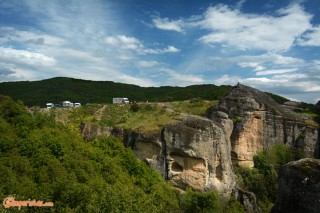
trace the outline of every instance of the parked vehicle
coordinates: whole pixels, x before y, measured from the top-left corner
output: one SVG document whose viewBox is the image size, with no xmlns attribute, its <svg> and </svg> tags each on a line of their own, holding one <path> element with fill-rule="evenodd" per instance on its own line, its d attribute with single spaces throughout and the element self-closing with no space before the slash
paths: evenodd
<svg viewBox="0 0 320 213">
<path fill-rule="evenodd" d="M 61 106 L 61 104 L 48 103 L 46 104 L 46 108 L 58 108 L 65 107 L 63 108 L 76 107 L 81 107 L 81 103 L 73 103 L 69 101 L 63 101 Z"/>
<path fill-rule="evenodd" d="M 53 108 L 54 106 L 54 104 L 52 103 L 46 103 L 46 108 Z"/>
<path fill-rule="evenodd" d="M 65 107 L 73 107 L 73 103 L 72 103 L 69 101 L 63 101 L 62 106 Z"/>
<path fill-rule="evenodd" d="M 129 102 L 128 98 L 113 98 L 113 104 L 121 104 L 121 103 L 125 104 L 129 104 Z"/>
</svg>

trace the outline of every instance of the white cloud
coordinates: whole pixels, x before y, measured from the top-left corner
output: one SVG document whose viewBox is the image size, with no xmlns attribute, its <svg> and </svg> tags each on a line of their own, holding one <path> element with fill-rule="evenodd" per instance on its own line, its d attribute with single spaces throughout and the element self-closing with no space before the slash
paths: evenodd
<svg viewBox="0 0 320 213">
<path fill-rule="evenodd" d="M 307 92 L 320 92 L 320 86 L 312 86 L 312 87 L 304 90 Z"/>
<path fill-rule="evenodd" d="M 182 85 L 186 85 L 203 83 L 204 81 L 204 79 L 200 76 L 195 75 L 191 74 L 183 74 L 172 69 L 166 68 L 160 68 L 159 70 L 163 72 L 168 74 L 170 77 L 168 80 L 169 84 L 170 82 L 174 82 L 174 86 L 175 85 L 179 84 L 180 86 Z"/>
<path fill-rule="evenodd" d="M 247 0 L 240 0 L 236 5 L 237 10 L 238 9 L 241 9 L 243 5 Z"/>
<path fill-rule="evenodd" d="M 224 43 L 231 46 L 237 47 L 244 50 L 253 49 L 263 50 L 276 52 L 289 50 L 294 44 L 295 40 L 301 36 L 305 31 L 311 28 L 310 20 L 312 16 L 304 11 L 300 5 L 294 4 L 284 9 L 279 10 L 277 16 L 250 14 L 243 13 L 237 9 L 232 9 L 225 5 L 220 4 L 216 6 L 208 8 L 204 15 L 204 19 L 199 23 L 202 28 L 210 30 L 212 31 L 199 39 L 205 43 Z"/>
<path fill-rule="evenodd" d="M 309 33 L 308 31 L 301 39 L 298 39 L 298 44 L 302 46 L 320 46 L 320 26 L 319 26 L 311 29 Z"/>
<path fill-rule="evenodd" d="M 119 80 L 121 82 L 131 84 L 139 85 L 145 87 L 156 86 L 157 84 L 151 80 L 146 78 L 142 78 L 131 76 L 125 74 L 121 75 L 114 80 Z"/>
<path fill-rule="evenodd" d="M 60 46 L 64 44 L 65 40 L 61 38 L 54 36 L 49 35 L 38 31 L 24 31 L 18 30 L 12 27 L 0 27 L 0 34 L 5 36 L 0 37 L 0 45 L 1 43 L 12 42 L 18 42 L 24 44 L 44 45 L 55 46 Z"/>
<path fill-rule="evenodd" d="M 141 41 L 138 39 L 134 37 L 128 37 L 124 35 L 118 35 L 120 36 L 112 37 L 110 36 L 105 38 L 105 43 L 112 46 L 117 47 L 115 48 L 126 49 L 135 51 L 139 54 L 154 54 L 171 53 L 175 53 L 181 51 L 175 47 L 170 45 L 167 47 L 163 49 L 151 49 L 145 48 Z"/>
<path fill-rule="evenodd" d="M 151 68 L 149 67 L 154 67 L 160 64 L 156 61 L 138 61 L 138 66 L 142 67 Z"/>
<path fill-rule="evenodd" d="M 216 79 L 213 81 L 215 85 L 234 85 L 240 82 L 241 78 L 242 77 L 236 76 L 222 75 L 224 76 L 219 77 L 221 78 Z"/>
<path fill-rule="evenodd" d="M 45 55 L 40 53 L 32 52 L 24 50 L 20 50 L 9 48 L 0 47 L 0 58 L 2 61 L 6 61 L 14 63 L 20 63 L 28 65 L 41 66 L 52 66 L 56 64 L 56 62 L 54 58 Z"/>
<path fill-rule="evenodd" d="M 177 48 L 173 46 L 169 45 L 169 46 L 163 49 L 144 49 L 143 52 L 144 53 L 156 54 L 169 53 L 176 53 L 181 51 Z"/>
<path fill-rule="evenodd" d="M 284 69 L 272 70 L 268 70 L 260 71 L 256 73 L 257 76 L 266 75 L 281 74 L 285 73 L 294 72 L 298 70 L 297 68 L 292 68 L 290 69 Z"/>
<path fill-rule="evenodd" d="M 265 67 L 260 65 L 258 64 L 260 63 L 252 62 L 242 62 L 237 64 L 239 65 L 239 66 L 243 68 L 247 67 L 251 67 L 254 68 L 255 71 L 260 71 L 265 69 Z"/>
<path fill-rule="evenodd" d="M 114 46 L 117 46 L 124 49 L 130 49 L 139 51 L 144 48 L 142 43 L 137 39 L 133 37 L 128 37 L 124 35 L 120 35 L 116 37 L 112 37 L 110 36 L 105 38 L 106 45 L 107 44 Z"/>
<path fill-rule="evenodd" d="M 288 66 L 299 66 L 304 64 L 305 62 L 303 59 L 285 56 L 279 54 L 271 53 L 265 53 L 267 54 L 255 55 L 243 55 L 235 57 L 230 59 L 230 61 L 232 61 L 240 63 L 249 63 L 266 64 L 270 64 Z"/>
<path fill-rule="evenodd" d="M 304 74 L 300 74 L 299 73 L 295 74 L 287 74 L 275 75 L 271 77 L 274 79 L 285 79 L 293 81 L 294 80 L 308 79 L 308 75 Z"/>
<path fill-rule="evenodd" d="M 180 19 L 181 20 L 170 20 L 167 18 L 161 18 L 157 17 L 159 18 L 154 18 L 152 21 L 155 27 L 159 29 L 173 31 L 181 32 L 184 30 L 182 30 L 184 23 L 184 21 Z"/>
</svg>

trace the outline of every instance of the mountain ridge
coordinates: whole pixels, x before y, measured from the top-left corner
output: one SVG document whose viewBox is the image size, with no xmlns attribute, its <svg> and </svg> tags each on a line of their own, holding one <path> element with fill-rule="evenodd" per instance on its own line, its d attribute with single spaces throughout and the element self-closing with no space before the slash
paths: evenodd
<svg viewBox="0 0 320 213">
<path fill-rule="evenodd" d="M 43 106 L 48 102 L 60 103 L 65 100 L 84 103 L 111 103 L 113 97 L 128 97 L 132 101 L 140 101 L 163 102 L 189 100 L 194 98 L 198 98 L 208 100 L 219 100 L 231 91 L 232 86 L 226 85 L 217 86 L 213 84 L 190 85 L 185 87 L 173 86 L 147 87 L 143 87 L 135 85 L 110 81 L 99 81 L 87 80 L 65 77 L 56 77 L 48 79 L 33 81 L 0 82 L 0 94 L 6 95 L 11 97 L 15 100 L 20 100 L 29 106 Z M 272 93 L 264 92 L 281 104 L 289 100 L 281 96 Z"/>
<path fill-rule="evenodd" d="M 113 97 L 126 97 L 133 101 L 157 101 L 161 102 L 177 100 L 177 101 L 198 98 L 210 100 L 219 99 L 229 92 L 232 87 L 227 85 L 217 86 L 212 84 L 194 85 L 183 87 L 164 86 L 158 87 L 142 87 L 131 84 L 118 83 L 110 81 L 95 81 L 78 79 L 63 77 L 56 77 L 54 78 L 36 81 L 0 82 L 0 94 L 7 95 L 16 100 L 21 100 L 27 105 L 39 105 L 44 106 L 46 102 L 51 102 L 58 103 L 67 100 L 84 103 L 111 103 Z"/>
</svg>

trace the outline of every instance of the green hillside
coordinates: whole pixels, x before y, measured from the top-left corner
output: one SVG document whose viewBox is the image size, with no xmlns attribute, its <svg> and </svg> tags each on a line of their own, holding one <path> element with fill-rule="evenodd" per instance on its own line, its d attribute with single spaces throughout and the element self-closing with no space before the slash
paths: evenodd
<svg viewBox="0 0 320 213">
<path fill-rule="evenodd" d="M 22 206 L 20 211 L 17 207 L 10 206 L 6 201 L 0 207 L 0 212 L 111 212 L 200 212 L 244 212 L 243 208 L 238 201 L 231 197 L 229 201 L 221 199 L 216 191 L 196 192 L 189 189 L 186 193 L 181 193 L 175 189 L 164 180 L 153 170 L 144 163 L 136 158 L 130 148 L 125 148 L 118 139 L 111 137 L 100 137 L 85 143 L 80 135 L 79 128 L 74 129 L 55 121 L 54 113 L 43 113 L 39 111 L 29 112 L 20 101 L 16 102 L 8 97 L 0 95 L 0 200 L 4 200 L 9 197 L 14 197 L 15 201 L 37 201 L 52 202 L 54 206 L 46 207 Z"/>
<path fill-rule="evenodd" d="M 6 82 L 0 83 L 0 94 L 7 95 L 16 100 L 21 100 L 27 105 L 32 105 L 44 106 L 46 102 L 60 103 L 65 100 L 69 100 L 74 102 L 87 103 L 111 103 L 113 97 L 126 97 L 133 101 L 157 101 L 161 102 L 170 101 L 177 101 L 186 100 L 194 98 L 199 98 L 207 100 L 218 100 L 231 90 L 231 86 L 201 85 L 196 85 L 184 87 L 171 87 L 167 86 L 161 87 L 142 87 L 129 84 L 117 83 L 109 81 L 92 81 L 61 77 L 57 77 L 51 79 L 29 82 L 30 81 L 12 82 Z"/>
</svg>

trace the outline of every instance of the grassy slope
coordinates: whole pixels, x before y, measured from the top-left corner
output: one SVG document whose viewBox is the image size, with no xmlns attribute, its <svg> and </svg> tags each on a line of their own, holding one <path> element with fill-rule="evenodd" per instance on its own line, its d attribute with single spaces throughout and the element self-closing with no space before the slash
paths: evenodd
<svg viewBox="0 0 320 213">
<path fill-rule="evenodd" d="M 135 111 L 132 110 L 132 105 L 115 104 L 95 105 L 84 106 L 80 108 L 75 108 L 70 110 L 60 109 L 52 109 L 57 114 L 58 120 L 67 123 L 75 128 L 79 126 L 82 121 L 90 122 L 101 126 L 120 127 L 125 129 L 129 129 L 147 133 L 159 130 L 160 129 L 167 124 L 187 115 L 198 115 L 203 116 L 208 107 L 217 103 L 217 101 L 200 101 L 196 102 L 186 101 L 174 101 L 176 102 L 154 103 L 138 103 Z"/>
</svg>

